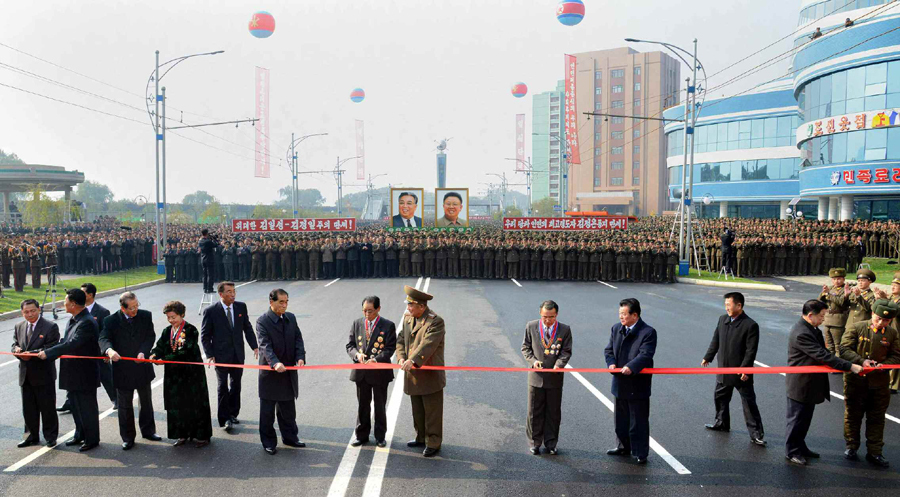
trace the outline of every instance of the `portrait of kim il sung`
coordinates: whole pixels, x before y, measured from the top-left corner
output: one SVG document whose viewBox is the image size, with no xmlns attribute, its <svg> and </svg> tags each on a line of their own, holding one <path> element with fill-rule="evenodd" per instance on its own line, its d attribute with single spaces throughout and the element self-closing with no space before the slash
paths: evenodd
<svg viewBox="0 0 900 497">
<path fill-rule="evenodd" d="M 391 188 L 392 227 L 397 228 L 423 228 L 422 217 L 423 207 L 421 203 L 424 197 L 424 189 L 396 188 Z"/>
<path fill-rule="evenodd" d="M 464 188 L 440 188 L 435 190 L 435 227 L 468 227 L 468 209 L 469 205 L 468 198 L 468 189 Z"/>
</svg>

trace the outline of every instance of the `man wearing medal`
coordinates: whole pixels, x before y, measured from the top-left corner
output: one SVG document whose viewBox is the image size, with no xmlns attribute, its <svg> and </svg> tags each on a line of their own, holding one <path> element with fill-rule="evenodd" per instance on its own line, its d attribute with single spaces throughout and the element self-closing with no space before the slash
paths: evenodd
<svg viewBox="0 0 900 497">
<path fill-rule="evenodd" d="M 417 370 L 420 366 L 444 366 L 444 347 L 445 329 L 444 320 L 438 316 L 428 307 L 428 302 L 434 297 L 409 286 L 405 286 L 407 309 L 403 317 L 402 329 L 397 341 L 396 353 L 401 370 L 405 371 L 404 393 L 410 395 L 416 438 L 407 443 L 408 447 L 425 447 L 423 453 L 424 457 L 433 457 L 439 452 L 442 442 L 443 390 L 446 385 L 445 371 Z"/>
<path fill-rule="evenodd" d="M 562 391 L 564 380 L 564 374 L 560 372 L 535 372 L 528 373 L 528 407 L 526 425 L 526 434 L 529 441 L 531 454 L 539 456 L 542 443 L 550 455 L 558 454 L 557 444 L 561 415 Z M 558 304 L 551 300 L 542 302 L 540 309 L 540 320 L 529 321 L 526 326 L 522 348 L 523 355 L 530 367 L 536 370 L 547 369 L 559 370 L 564 368 L 570 359 L 572 351 L 572 338 L 570 326 L 557 322 Z"/>
<path fill-rule="evenodd" d="M 397 338 L 395 323 L 380 316 L 380 298 L 376 296 L 368 296 L 363 299 L 362 304 L 363 317 L 354 321 L 351 327 L 349 340 L 346 349 L 353 362 L 359 364 L 390 363 L 396 349 Z M 370 405 L 374 399 L 374 436 L 378 447 L 386 447 L 385 435 L 387 427 L 386 408 L 388 385 L 393 379 L 393 371 L 389 369 L 353 369 L 349 379 L 356 384 L 358 403 L 358 418 L 355 432 L 356 438 L 351 442 L 351 446 L 359 446 L 368 442 L 369 433 L 371 428 Z"/>
</svg>

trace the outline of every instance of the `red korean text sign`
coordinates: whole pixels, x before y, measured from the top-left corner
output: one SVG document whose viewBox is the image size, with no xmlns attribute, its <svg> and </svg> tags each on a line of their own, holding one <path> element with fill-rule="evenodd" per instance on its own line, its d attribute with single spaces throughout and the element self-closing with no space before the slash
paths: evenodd
<svg viewBox="0 0 900 497">
<path fill-rule="evenodd" d="M 511 217 L 503 219 L 503 229 L 509 231 L 588 231 L 621 230 L 627 229 L 628 223 L 628 217 L 617 217 L 575 218 L 549 218 L 527 217 Z"/>
<path fill-rule="evenodd" d="M 232 221 L 232 231 L 236 233 L 290 232 L 325 232 L 330 231 L 351 232 L 356 230 L 356 218 L 326 218 L 322 219 L 310 218 L 308 219 L 260 219 L 244 220 L 236 219 Z"/>
</svg>

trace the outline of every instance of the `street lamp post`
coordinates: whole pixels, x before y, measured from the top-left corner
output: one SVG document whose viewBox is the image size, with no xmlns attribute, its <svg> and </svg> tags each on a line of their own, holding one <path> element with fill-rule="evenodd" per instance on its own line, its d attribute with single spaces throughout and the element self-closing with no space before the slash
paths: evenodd
<svg viewBox="0 0 900 497">
<path fill-rule="evenodd" d="M 526 167 L 525 171 L 526 175 L 526 185 L 528 201 L 528 216 L 532 215 L 533 202 L 532 195 L 532 179 L 533 167 L 529 157 L 527 161 L 522 160 L 517 158 L 506 158 L 506 160 L 512 160 L 524 165 Z"/>
<path fill-rule="evenodd" d="M 692 77 L 687 80 L 687 93 L 685 103 L 684 142 L 684 156 L 682 174 L 682 189 L 681 202 L 679 206 L 680 220 L 679 245 L 679 275 L 687 275 L 689 271 L 692 238 L 691 211 L 693 188 L 694 131 L 702 104 L 697 102 L 697 69 L 703 70 L 705 86 L 707 78 L 705 68 L 699 61 L 697 57 L 697 39 L 693 39 L 693 53 L 671 44 L 663 42 L 626 38 L 625 42 L 636 43 L 648 43 L 660 45 L 666 48 L 692 69 Z M 688 62 L 679 52 L 683 53 L 692 58 L 692 63 Z M 690 142 L 690 151 L 688 151 L 688 142 Z"/>
<path fill-rule="evenodd" d="M 154 82 L 155 88 L 152 97 L 148 95 L 147 102 L 147 109 L 154 129 L 155 141 L 156 169 L 156 232 L 155 239 L 158 274 L 165 274 L 165 269 L 162 244 L 166 237 L 166 206 L 165 187 L 166 183 L 165 164 L 165 90 L 160 94 L 160 80 L 172 69 L 186 59 L 201 56 L 222 54 L 223 50 L 189 55 L 175 58 L 160 64 L 158 49 L 155 53 L 155 68 L 148 78 L 147 89 L 149 93 L 150 81 Z M 152 98 L 156 109 L 151 112 L 149 105 Z M 163 105 L 162 126 L 160 118 L 160 101 Z M 159 73 L 160 69 L 169 66 L 161 76 Z M 160 155 L 162 155 L 162 176 L 160 172 Z M 162 189 L 162 200 L 160 196 L 160 189 Z"/>
<path fill-rule="evenodd" d="M 294 218 L 297 218 L 298 214 L 297 195 L 298 185 L 298 176 L 297 171 L 298 167 L 296 151 L 295 147 L 308 138 L 316 136 L 325 136 L 329 133 L 320 133 L 305 135 L 295 139 L 294 137 L 294 133 L 292 133 L 292 140 L 288 151 L 289 155 L 289 162 L 291 166 L 292 183 L 291 190 L 292 210 Z"/>
<path fill-rule="evenodd" d="M 336 166 L 334 170 L 334 174 L 336 179 L 338 190 L 338 201 L 337 205 L 339 218 L 342 214 L 342 176 L 344 172 L 340 167 L 347 161 L 359 158 L 361 156 L 356 156 L 341 160 L 338 156 Z"/>
</svg>

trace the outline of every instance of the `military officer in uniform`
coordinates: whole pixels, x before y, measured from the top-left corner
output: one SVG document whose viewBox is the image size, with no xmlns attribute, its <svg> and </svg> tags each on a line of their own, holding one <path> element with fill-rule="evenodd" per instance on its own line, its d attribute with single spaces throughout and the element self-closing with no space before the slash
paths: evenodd
<svg viewBox="0 0 900 497">
<path fill-rule="evenodd" d="M 845 328 L 848 329 L 858 322 L 867 321 L 871 318 L 872 306 L 876 298 L 875 293 L 870 287 L 871 283 L 876 280 L 876 276 L 874 272 L 869 269 L 864 268 L 857 271 L 857 285 L 850 290 L 848 298 L 850 305 L 850 311 Z"/>
<path fill-rule="evenodd" d="M 889 381 L 889 371 L 876 369 L 863 375 L 844 374 L 845 413 L 844 418 L 844 433 L 846 445 L 845 457 L 850 460 L 858 460 L 857 451 L 860 445 L 860 433 L 863 417 L 866 417 L 866 460 L 879 467 L 888 467 L 889 463 L 882 455 L 885 418 L 885 414 L 890 402 Z M 849 362 L 863 366 L 877 368 L 883 364 L 900 364 L 900 337 L 897 330 L 890 326 L 891 321 L 900 313 L 900 306 L 888 300 L 876 300 L 873 306 L 872 318 L 868 321 L 861 321 L 848 328 L 844 334 L 840 345 L 841 357 Z"/>
<path fill-rule="evenodd" d="M 444 366 L 445 325 L 443 319 L 437 315 L 428 307 L 428 303 L 433 297 L 412 287 L 405 286 L 407 310 L 403 317 L 402 329 L 397 341 L 397 357 L 401 370 L 405 372 L 404 393 L 410 395 L 416 438 L 407 443 L 408 448 L 426 446 L 423 453 L 424 457 L 433 457 L 439 452 L 442 441 L 443 401 L 443 390 L 446 384 L 445 371 L 416 370 L 422 366 Z"/>
<path fill-rule="evenodd" d="M 526 432 L 529 442 L 531 455 L 540 455 L 540 446 L 543 444 L 550 455 L 558 454 L 557 444 L 561 415 L 562 393 L 564 374 L 556 372 L 545 373 L 536 371 L 528 373 L 528 407 L 526 425 Z M 536 370 L 551 369 L 556 370 L 563 369 L 571 358 L 572 348 L 572 338 L 570 326 L 557 322 L 558 306 L 552 299 L 541 303 L 540 319 L 526 323 L 522 352 L 529 367 Z"/>
<path fill-rule="evenodd" d="M 368 296 L 363 299 L 362 304 L 363 317 L 354 321 L 351 327 L 350 336 L 346 349 L 353 362 L 359 364 L 390 363 L 395 351 L 397 341 L 395 323 L 380 316 L 380 298 L 376 296 Z M 375 415 L 374 434 L 377 446 L 386 447 L 385 435 L 387 427 L 386 408 L 388 385 L 393 379 L 393 371 L 388 369 L 380 370 L 353 369 L 349 379 L 356 384 L 358 403 L 358 417 L 354 440 L 350 443 L 353 447 L 367 443 L 371 426 L 370 407 L 374 398 Z"/>
<path fill-rule="evenodd" d="M 832 286 L 824 285 L 819 300 L 828 305 L 824 323 L 825 327 L 824 336 L 827 348 L 836 355 L 840 355 L 839 346 L 841 342 L 841 338 L 849 316 L 849 301 L 848 297 L 849 287 L 845 282 L 846 272 L 845 268 L 833 268 L 828 271 L 832 282 Z"/>
</svg>

